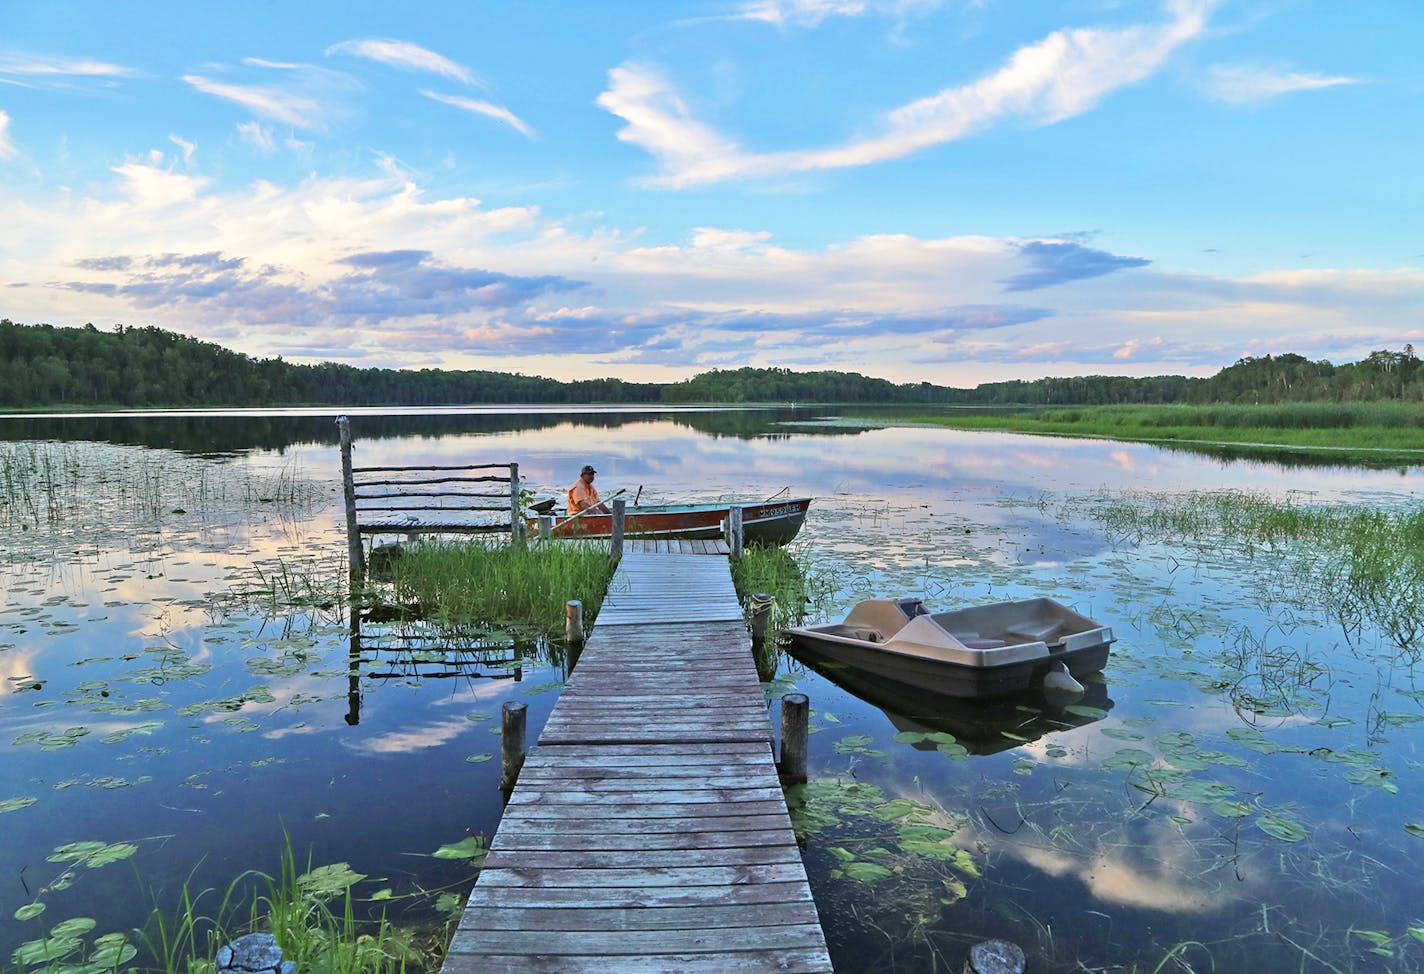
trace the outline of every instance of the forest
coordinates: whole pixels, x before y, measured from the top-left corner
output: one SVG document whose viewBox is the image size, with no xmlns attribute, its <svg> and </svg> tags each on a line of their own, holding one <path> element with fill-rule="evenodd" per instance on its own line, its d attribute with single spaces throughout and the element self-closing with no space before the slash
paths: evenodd
<svg viewBox="0 0 1424 974">
<path fill-rule="evenodd" d="M 631 382 L 613 378 L 568 381 L 492 371 L 360 368 L 331 362 L 314 365 L 291 364 L 277 358 L 261 359 L 153 326 L 116 326 L 111 330 L 19 324 L 0 318 L 0 410 L 33 408 L 336 405 L 437 405 L 523 403 L 575 404 L 616 403 L 648 404 L 790 402 L 976 405 L 1091 405 L 1225 402 L 1236 403 L 1340 402 L 1388 400 L 1424 401 L 1424 370 L 1411 345 L 1398 352 L 1377 350 L 1361 361 L 1336 365 L 1290 353 L 1243 358 L 1207 379 L 1182 376 L 1072 376 L 985 383 L 970 389 L 923 382 L 902 384 L 842 371 L 796 372 L 775 367 L 714 370 L 674 383 Z"/>
</svg>

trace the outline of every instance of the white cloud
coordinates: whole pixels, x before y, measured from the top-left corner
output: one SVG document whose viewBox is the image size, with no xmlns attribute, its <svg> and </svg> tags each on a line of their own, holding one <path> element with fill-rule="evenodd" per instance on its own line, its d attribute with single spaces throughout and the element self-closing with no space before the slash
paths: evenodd
<svg viewBox="0 0 1424 974">
<path fill-rule="evenodd" d="M 270 154 L 274 152 L 276 147 L 272 132 L 255 120 L 246 122 L 238 123 L 237 130 L 242 140 L 252 145 L 264 154 Z"/>
<path fill-rule="evenodd" d="M 1064 29 L 1015 51 L 1001 68 L 967 85 L 947 89 L 889 112 L 881 122 L 881 135 L 854 140 L 837 147 L 764 153 L 746 152 L 734 141 L 695 119 L 669 82 L 655 68 L 628 63 L 609 71 L 609 88 L 598 97 L 597 104 L 628 122 L 617 137 L 647 150 L 661 164 L 662 174 L 647 181 L 653 185 L 678 188 L 727 180 L 773 176 L 818 170 L 863 166 L 896 159 L 928 147 L 961 139 L 998 123 L 1016 119 L 1035 125 L 1052 124 L 1088 111 L 1114 90 L 1141 81 L 1158 70 L 1174 50 L 1202 33 L 1213 0 L 1178 0 L 1168 5 L 1173 17 L 1166 24 L 1119 29 Z"/>
<path fill-rule="evenodd" d="M 174 134 L 169 134 L 169 140 L 181 149 L 183 160 L 185 165 L 191 163 L 192 157 L 195 151 L 196 147 L 195 143 L 185 140 Z"/>
<path fill-rule="evenodd" d="M 260 117 L 305 130 L 318 130 L 326 126 L 322 103 L 316 100 L 277 86 L 231 84 L 196 75 L 186 75 L 182 80 L 200 91 L 235 103 Z"/>
<path fill-rule="evenodd" d="M 132 69 L 106 62 L 89 59 L 74 59 L 22 52 L 7 51 L 0 53 L 0 74 L 50 78 L 55 77 L 103 77 L 112 78 L 133 76 L 137 73 Z"/>
<path fill-rule="evenodd" d="M 1256 67 L 1218 65 L 1209 70 L 1201 82 L 1202 89 L 1209 97 L 1231 104 L 1245 104 L 1266 102 L 1287 94 L 1362 83 L 1362 79 L 1343 76 L 1326 76 L 1301 72 L 1277 71 Z"/>
<path fill-rule="evenodd" d="M 0 109 L 0 159 L 10 159 L 16 157 L 20 154 L 10 138 L 10 131 L 11 117 L 4 111 Z"/>
<path fill-rule="evenodd" d="M 918 9 L 932 9 L 940 5 L 941 0 L 749 0 L 742 7 L 738 17 L 742 19 L 761 21 L 779 26 L 792 25 L 814 27 L 831 17 L 858 17 L 876 13 L 900 16 Z"/>
<path fill-rule="evenodd" d="M 1424 273 L 1413 269 L 1288 271 L 1238 278 L 1165 274 L 1154 265 L 1115 270 L 1119 257 L 1072 240 L 884 234 L 849 238 L 822 248 L 791 248 L 757 227 L 696 227 L 679 243 L 652 246 L 613 226 L 579 232 L 530 208 L 489 209 L 471 197 L 433 197 L 392 157 L 378 157 L 369 179 L 309 178 L 294 187 L 261 182 L 230 190 L 182 170 L 176 152 L 148 154 L 115 167 L 108 187 L 45 197 L 0 182 L 0 207 L 8 216 L 0 263 L 12 320 L 69 323 L 113 321 L 152 324 L 232 345 L 250 355 L 328 356 L 380 366 L 551 370 L 555 375 L 670 378 L 721 364 L 842 368 L 909 381 L 927 378 L 969 384 L 994 378 L 1092 371 L 1119 374 L 1214 371 L 1240 356 L 1244 341 L 1338 359 L 1360 347 L 1392 347 L 1414 339 L 1424 312 Z M 1003 282 L 1047 275 L 1052 285 L 1010 292 Z"/>
<path fill-rule="evenodd" d="M 341 42 L 328 47 L 325 54 L 344 53 L 372 60 L 401 69 L 434 73 L 470 85 L 478 85 L 478 81 L 467 68 L 436 53 L 410 42 L 390 39 L 368 38 Z"/>
<path fill-rule="evenodd" d="M 459 96 L 445 95 L 423 89 L 421 94 L 430 99 L 473 113 L 482 115 L 504 123 L 515 129 L 527 137 L 532 138 L 534 134 L 530 126 L 504 107 L 488 102 Z"/>
</svg>

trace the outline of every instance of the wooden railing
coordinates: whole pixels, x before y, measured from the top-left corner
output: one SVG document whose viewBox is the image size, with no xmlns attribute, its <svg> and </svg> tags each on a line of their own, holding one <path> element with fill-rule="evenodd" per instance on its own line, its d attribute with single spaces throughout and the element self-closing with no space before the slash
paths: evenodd
<svg viewBox="0 0 1424 974">
<path fill-rule="evenodd" d="M 352 438 L 349 419 L 343 415 L 338 421 L 351 574 L 354 579 L 364 576 L 365 562 L 362 538 L 369 535 L 467 534 L 508 533 L 516 540 L 523 536 L 524 523 L 520 508 L 520 482 L 517 462 L 453 466 L 354 466 Z"/>
</svg>

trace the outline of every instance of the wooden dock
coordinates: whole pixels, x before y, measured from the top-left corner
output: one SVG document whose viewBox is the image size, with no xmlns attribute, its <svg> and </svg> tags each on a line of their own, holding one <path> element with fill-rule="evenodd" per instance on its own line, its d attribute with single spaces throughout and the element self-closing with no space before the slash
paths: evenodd
<svg viewBox="0 0 1424 974">
<path fill-rule="evenodd" d="M 726 559 L 679 552 L 630 551 L 624 555 L 587 644 L 518 779 L 442 968 L 443 974 L 562 971 L 655 972 L 832 971 L 829 956 L 773 761 L 768 714 Z"/>
</svg>

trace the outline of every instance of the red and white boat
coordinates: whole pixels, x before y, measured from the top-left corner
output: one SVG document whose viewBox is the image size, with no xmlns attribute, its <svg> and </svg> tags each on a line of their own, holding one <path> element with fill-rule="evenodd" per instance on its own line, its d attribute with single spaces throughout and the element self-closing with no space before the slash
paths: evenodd
<svg viewBox="0 0 1424 974">
<path fill-rule="evenodd" d="M 767 545 L 784 545 L 793 539 L 803 524 L 811 498 L 791 498 L 762 502 L 627 506 L 625 512 L 624 535 L 629 538 L 650 539 L 715 539 L 723 537 L 723 526 L 732 508 L 741 509 L 744 540 L 748 543 Z M 582 514 L 571 518 L 556 516 L 552 532 L 555 538 L 598 538 L 612 536 L 612 514 Z M 531 536 L 538 537 L 538 518 L 529 518 L 528 523 Z"/>
</svg>

